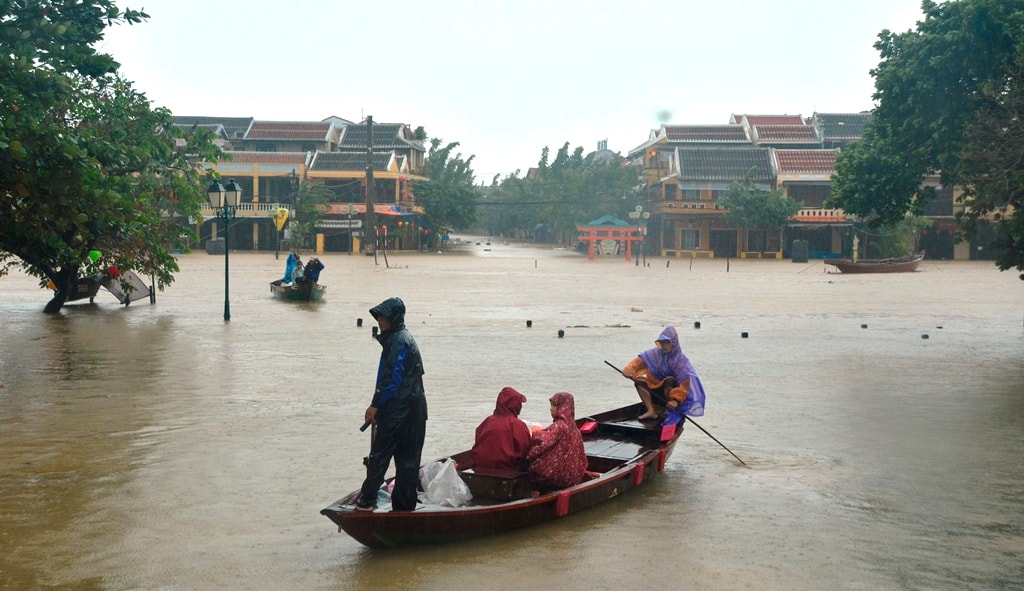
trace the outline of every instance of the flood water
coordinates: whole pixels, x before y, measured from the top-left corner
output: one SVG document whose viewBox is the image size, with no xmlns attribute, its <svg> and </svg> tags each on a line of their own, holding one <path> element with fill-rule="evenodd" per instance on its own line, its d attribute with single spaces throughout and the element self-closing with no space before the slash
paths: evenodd
<svg viewBox="0 0 1024 591">
<path fill-rule="evenodd" d="M 103 290 L 92 304 L 71 303 L 58 316 L 41 313 L 47 297 L 35 280 L 16 273 L 0 281 L 0 589 L 159 590 L 559 589 L 948 590 L 1024 589 L 1024 282 L 986 262 L 929 262 L 914 274 L 846 275 L 827 273 L 823 262 L 647 259 L 647 267 L 608 258 L 592 262 L 571 251 L 469 239 L 460 252 L 378 256 L 324 255 L 327 300 L 319 305 L 273 301 L 266 284 L 282 274 L 285 260 L 270 253 L 231 253 L 231 322 L 223 322 L 223 258 L 200 252 L 181 256 L 179 280 L 156 298 L 122 307 Z M 319 510 L 360 485 L 369 438 L 358 429 L 372 390 L 379 350 L 367 308 L 396 294 L 408 304 L 407 322 L 423 353 L 430 410 L 425 459 L 465 449 L 502 386 L 511 385 L 527 395 L 523 419 L 547 423 L 547 396 L 562 389 L 575 393 L 580 416 L 635 400 L 633 387 L 603 363 L 623 364 L 652 343 L 664 324 L 674 324 L 708 391 L 707 414 L 697 422 L 747 463 L 745 468 L 703 432 L 689 426 L 661 477 L 598 508 L 540 527 L 460 545 L 373 552 L 336 530 Z"/>
</svg>

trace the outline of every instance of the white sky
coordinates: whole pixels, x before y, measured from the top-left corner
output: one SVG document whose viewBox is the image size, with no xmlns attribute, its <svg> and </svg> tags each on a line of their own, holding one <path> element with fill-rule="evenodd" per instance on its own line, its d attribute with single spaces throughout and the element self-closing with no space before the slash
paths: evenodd
<svg viewBox="0 0 1024 591">
<path fill-rule="evenodd" d="M 99 47 L 122 63 L 122 73 L 157 106 L 168 107 L 175 115 L 249 117 L 265 120 L 321 120 L 332 115 L 358 122 L 369 114 L 377 122 L 423 126 L 431 137 L 460 142 L 462 157 L 473 155 L 477 184 L 535 166 L 545 145 L 554 153 L 566 142 L 589 153 L 605 138 L 610 149 L 624 154 L 647 140 L 649 132 L 663 124 L 726 124 L 731 114 L 810 114 L 818 112 L 854 112 L 872 109 L 873 80 L 868 71 L 879 63 L 874 43 L 880 30 L 906 31 L 922 17 L 919 0 L 593 0 L 584 2 L 519 0 L 298 0 L 288 3 L 259 0 L 118 0 L 118 5 L 144 9 L 152 17 L 141 25 L 113 27 Z"/>
</svg>

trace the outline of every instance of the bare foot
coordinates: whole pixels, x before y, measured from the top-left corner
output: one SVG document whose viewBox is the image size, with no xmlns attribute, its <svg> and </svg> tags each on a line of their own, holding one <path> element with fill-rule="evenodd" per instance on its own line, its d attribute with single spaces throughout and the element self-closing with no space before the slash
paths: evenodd
<svg viewBox="0 0 1024 591">
<path fill-rule="evenodd" d="M 652 412 L 645 412 L 644 414 L 640 415 L 637 419 L 641 421 L 657 419 L 658 415 Z"/>
</svg>

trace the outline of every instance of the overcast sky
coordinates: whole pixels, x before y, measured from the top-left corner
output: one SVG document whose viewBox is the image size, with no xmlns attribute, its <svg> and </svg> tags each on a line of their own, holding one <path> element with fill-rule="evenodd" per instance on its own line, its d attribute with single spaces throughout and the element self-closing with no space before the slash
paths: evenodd
<svg viewBox="0 0 1024 591">
<path fill-rule="evenodd" d="M 141 25 L 113 27 L 99 47 L 122 63 L 122 74 L 152 101 L 177 115 L 247 117 L 265 120 L 320 120 L 333 115 L 357 122 L 369 114 L 375 121 L 423 126 L 431 137 L 459 142 L 463 158 L 473 155 L 477 184 L 535 166 L 545 145 L 554 153 L 565 143 L 592 152 L 606 138 L 610 150 L 626 154 L 662 124 L 726 124 L 731 114 L 812 114 L 816 112 L 854 112 L 872 109 L 873 81 L 868 71 L 879 62 L 873 45 L 880 30 L 905 31 L 921 18 L 920 0 L 592 0 L 583 1 L 303 0 L 287 3 L 258 0 L 118 0 L 120 7 L 144 8 L 151 18 Z"/>
</svg>

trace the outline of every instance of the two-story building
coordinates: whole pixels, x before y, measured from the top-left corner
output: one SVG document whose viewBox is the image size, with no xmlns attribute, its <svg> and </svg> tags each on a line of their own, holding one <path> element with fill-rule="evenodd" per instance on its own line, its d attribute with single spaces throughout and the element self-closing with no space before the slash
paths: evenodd
<svg viewBox="0 0 1024 591">
<path fill-rule="evenodd" d="M 410 181 L 427 179 L 421 175 L 425 160 L 425 148 L 406 124 L 373 122 L 371 147 L 370 122 L 355 123 L 333 116 L 320 121 L 263 121 L 250 118 L 226 118 L 177 116 L 174 122 L 180 127 L 200 127 L 211 131 L 228 157 L 212 167 L 225 179 L 233 179 L 242 187 L 243 197 L 230 236 L 232 249 L 275 250 L 278 235 L 271 215 L 279 207 L 287 207 L 293 220 L 295 202 L 300 183 L 310 181 L 321 182 L 335 193 L 318 228 L 317 249 L 333 251 L 358 250 L 365 223 L 368 168 L 372 167 L 374 211 L 382 216 L 402 217 L 414 222 L 423 211 L 416 204 Z M 217 235 L 217 221 L 211 209 L 204 209 L 204 221 L 198 229 L 201 244 Z M 386 225 L 388 217 L 383 217 L 376 225 Z M 410 247 L 416 241 L 408 240 L 401 247 Z"/>
<path fill-rule="evenodd" d="M 795 239 L 809 240 L 810 250 L 825 253 L 841 252 L 844 235 L 850 231 L 853 221 L 842 211 L 823 207 L 831 192 L 831 178 L 835 171 L 836 156 L 841 148 L 860 138 L 870 118 L 870 113 L 833 114 L 817 113 L 808 119 L 798 115 L 759 115 L 733 114 L 725 125 L 664 125 L 650 133 L 647 141 L 629 152 L 628 156 L 643 172 L 646 208 L 653 213 L 651 224 L 653 232 L 659 236 L 661 256 L 756 257 L 781 258 L 788 249 L 786 244 Z M 757 189 L 769 191 L 779 189 L 787 196 L 803 203 L 803 207 L 786 228 L 734 228 L 725 223 L 726 210 L 718 203 L 735 182 L 744 182 L 748 177 Z"/>
</svg>

